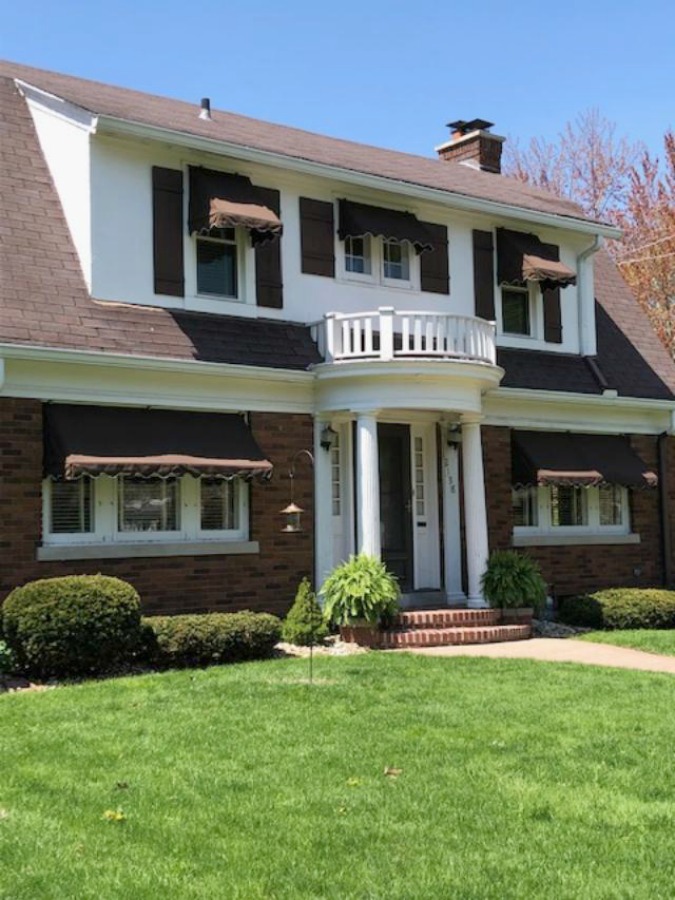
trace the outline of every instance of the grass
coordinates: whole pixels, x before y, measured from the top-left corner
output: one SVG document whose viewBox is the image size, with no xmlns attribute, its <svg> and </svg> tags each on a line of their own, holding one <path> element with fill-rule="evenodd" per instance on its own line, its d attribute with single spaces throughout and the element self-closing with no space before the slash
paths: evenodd
<svg viewBox="0 0 675 900">
<path fill-rule="evenodd" d="M 675 655 L 675 630 L 634 629 L 632 630 L 600 631 L 590 632 L 577 636 L 579 639 L 623 647 L 627 647 L 654 653 L 668 655 Z"/>
<path fill-rule="evenodd" d="M 337 898 L 648 898 L 672 896 L 675 877 L 675 678 L 667 675 L 519 661 L 370 654 L 352 658 L 321 658 L 315 661 L 316 686 L 306 686 L 307 661 L 287 660 L 130 678 L 0 697 L 0 897 L 4 900 L 151 898 Z M 103 813 L 119 809 L 125 821 L 107 821 Z M 384 776 L 385 766 L 402 770 L 397 776 Z"/>
</svg>

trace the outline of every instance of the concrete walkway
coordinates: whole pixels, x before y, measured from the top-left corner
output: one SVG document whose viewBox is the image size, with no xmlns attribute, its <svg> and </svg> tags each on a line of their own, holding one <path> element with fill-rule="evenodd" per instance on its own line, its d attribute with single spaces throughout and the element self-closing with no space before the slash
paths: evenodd
<svg viewBox="0 0 675 900">
<path fill-rule="evenodd" d="M 675 674 L 675 656 L 665 656 L 627 648 L 572 639 L 535 638 L 528 640 L 478 645 L 447 646 L 423 648 L 411 648 L 405 651 L 392 652 L 411 652 L 433 656 L 466 656 L 487 657 L 503 659 L 530 659 L 551 662 L 568 662 Z"/>
</svg>

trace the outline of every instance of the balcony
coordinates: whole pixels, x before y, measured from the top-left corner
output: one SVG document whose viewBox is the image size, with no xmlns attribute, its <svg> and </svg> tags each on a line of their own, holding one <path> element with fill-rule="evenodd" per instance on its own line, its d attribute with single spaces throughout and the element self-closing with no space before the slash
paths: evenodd
<svg viewBox="0 0 675 900">
<path fill-rule="evenodd" d="M 312 335 L 326 363 L 417 360 L 477 362 L 496 365 L 495 324 L 479 318 L 432 312 L 398 311 L 391 307 L 381 307 L 375 311 L 345 314 L 328 312 L 322 321 L 312 324 Z"/>
</svg>

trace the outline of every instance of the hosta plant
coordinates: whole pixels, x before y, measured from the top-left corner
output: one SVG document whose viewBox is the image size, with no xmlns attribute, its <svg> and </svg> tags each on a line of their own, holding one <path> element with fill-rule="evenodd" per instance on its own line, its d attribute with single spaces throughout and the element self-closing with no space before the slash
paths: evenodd
<svg viewBox="0 0 675 900">
<path fill-rule="evenodd" d="M 381 559 L 363 554 L 350 557 L 348 561 L 335 568 L 325 581 L 320 591 L 326 620 L 338 625 L 348 625 L 365 621 L 374 625 L 393 617 L 397 613 L 400 594 L 397 580 L 386 568 Z"/>
<path fill-rule="evenodd" d="M 538 565 L 531 557 L 510 550 L 493 552 L 490 556 L 486 569 L 481 580 L 483 595 L 492 607 L 507 609 L 531 607 L 537 610 L 543 605 L 546 597 L 546 586 Z"/>
</svg>

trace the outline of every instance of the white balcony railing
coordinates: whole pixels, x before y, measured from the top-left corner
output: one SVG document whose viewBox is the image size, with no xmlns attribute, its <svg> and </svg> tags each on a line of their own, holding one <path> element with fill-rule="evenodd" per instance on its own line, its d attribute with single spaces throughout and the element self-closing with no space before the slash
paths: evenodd
<svg viewBox="0 0 675 900">
<path fill-rule="evenodd" d="M 312 334 L 321 354 L 327 362 L 355 360 L 372 360 L 389 361 L 401 359 L 420 358 L 478 361 L 496 364 L 495 324 L 479 318 L 431 312 L 398 311 L 390 307 L 381 307 L 376 311 L 345 314 L 328 312 L 323 319 L 312 326 Z"/>
</svg>

